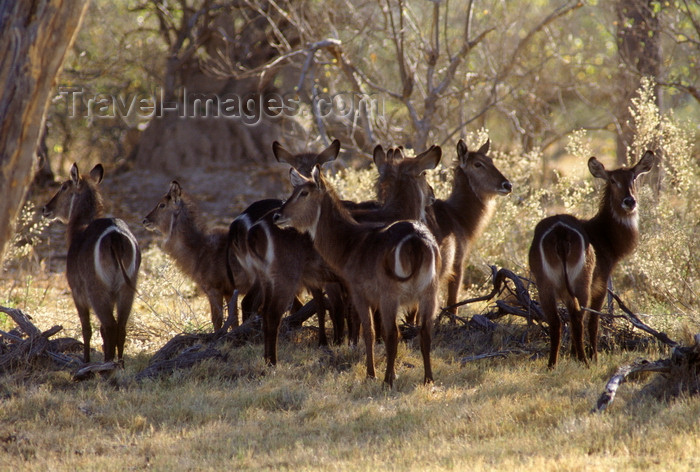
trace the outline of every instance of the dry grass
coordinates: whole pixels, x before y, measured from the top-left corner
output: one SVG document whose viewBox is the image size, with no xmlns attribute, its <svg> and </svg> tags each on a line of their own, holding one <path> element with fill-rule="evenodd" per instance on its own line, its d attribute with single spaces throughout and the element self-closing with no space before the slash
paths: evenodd
<svg viewBox="0 0 700 472">
<path fill-rule="evenodd" d="M 156 247 L 145 245 L 139 292 L 127 334 L 126 367 L 113 378 L 72 383 L 70 373 L 41 368 L 0 376 L 0 470 L 408 470 L 575 470 L 693 470 L 700 466 L 700 397 L 670 396 L 666 383 L 644 375 L 622 386 L 612 407 L 603 414 L 589 413 L 614 369 L 639 357 L 655 359 L 669 354 L 652 345 L 641 352 L 626 352 L 613 345 L 612 352 L 602 352 L 598 363 L 588 369 L 565 356 L 555 370 L 546 370 L 547 339 L 539 329 L 528 329 L 520 319 L 503 320 L 493 333 L 441 325 L 436 331 L 433 356 L 436 385 L 422 386 L 422 361 L 415 341 L 400 344 L 395 389 L 388 392 L 380 381 L 364 379 L 364 347 L 317 348 L 315 334 L 307 329 L 280 340 L 280 363 L 275 369 L 263 366 L 261 344 L 228 349 L 226 361 L 207 361 L 189 371 L 138 383 L 133 376 L 147 366 L 150 356 L 177 332 L 209 329 L 209 308 L 204 298 Z M 640 103 L 637 127 L 650 130 L 638 145 L 665 149 L 664 171 L 669 185 L 658 196 L 643 188 L 640 194 L 642 247 L 615 272 L 615 284 L 625 301 L 651 325 L 681 341 L 700 331 L 700 239 L 698 235 L 698 162 L 686 133 L 669 117 L 656 120 L 659 111 Z M 589 147 L 584 134 L 575 135 L 567 161 L 575 165 L 548 187 L 539 187 L 540 158 L 536 150 L 526 156 L 494 152 L 496 163 L 515 184 L 514 196 L 498 200 L 498 223 L 489 226 L 470 257 L 465 297 L 489 292 L 486 264 L 499 264 L 525 276 L 527 248 L 535 222 L 548 212 L 564 209 L 587 217 L 595 211 L 597 191 L 584 169 Z M 42 330 L 61 323 L 65 335 L 80 338 L 78 321 L 62 270 L 66 250 L 59 230 L 53 226 L 38 251 L 10 264 L 0 275 L 0 304 L 23 308 Z M 337 177 L 348 199 L 372 195 L 370 174 L 348 172 Z M 521 353 L 462 364 L 464 356 L 514 347 Z M 438 195 L 445 193 L 450 173 L 443 169 L 432 176 Z M 146 208 L 130 206 L 129 223 L 135 227 Z M 459 315 L 467 318 L 488 306 L 465 306 Z M 131 204 L 143 204 L 140 191 L 127 191 Z M 484 130 L 469 137 L 471 147 L 484 142 Z M 160 195 L 169 177 L 163 176 L 151 192 Z M 383 346 L 378 347 L 378 372 L 384 369 Z M 0 330 L 14 327 L 0 315 Z M 118 188 L 128 183 L 129 176 L 121 175 Z M 206 202 L 232 201 L 219 195 Z M 216 216 L 233 214 L 229 207 Z M 651 131 L 661 133 L 649 141 Z"/>
<path fill-rule="evenodd" d="M 126 369 L 112 378 L 73 383 L 68 372 L 41 369 L 0 377 L 0 452 L 3 470 L 223 470 L 601 470 L 688 470 L 700 464 L 695 452 L 700 444 L 700 399 L 683 397 L 665 400 L 648 390 L 649 376 L 623 386 L 612 408 L 603 415 L 589 412 L 614 368 L 639 356 L 659 357 L 659 351 L 602 353 L 599 363 L 589 369 L 567 358 L 552 372 L 532 352 L 547 352 L 546 340 L 514 319 L 490 334 L 442 325 L 437 329 L 433 356 L 436 385 L 422 386 L 422 363 L 416 342 L 401 343 L 397 363 L 399 376 L 394 390 L 387 391 L 379 380 L 364 379 L 363 348 L 343 346 L 320 351 L 312 331 L 302 331 L 280 341 L 280 365 L 273 369 L 263 366 L 261 344 L 227 350 L 227 361 L 208 361 L 189 371 L 137 384 L 133 376 L 147 365 L 150 355 L 177 330 L 206 328 L 208 309 L 203 299 L 156 248 L 145 251 L 142 292 L 131 322 L 127 345 Z M 34 316 L 41 328 L 61 323 L 69 333 L 79 338 L 77 321 L 62 274 L 38 273 L 10 292 L 12 300 Z M 500 348 L 527 334 L 530 353 L 461 364 L 460 358 L 489 348 Z M 170 283 L 149 285 L 148 279 L 167 278 Z M 383 346 L 378 346 L 379 370 L 383 370 Z M 468 307 L 461 314 L 467 317 L 475 307 Z"/>
<path fill-rule="evenodd" d="M 544 362 L 518 357 L 461 365 L 437 345 L 434 386 L 420 386 L 422 376 L 417 349 L 401 346 L 399 360 L 399 378 L 395 391 L 386 391 L 379 381 L 364 379 L 361 352 L 343 346 L 326 353 L 315 348 L 311 339 L 282 342 L 281 364 L 273 369 L 263 367 L 259 345 L 230 350 L 227 363 L 205 363 L 192 371 L 138 384 L 130 379 L 146 357 L 127 358 L 127 369 L 111 381 L 96 380 L 75 384 L 66 372 L 42 372 L 28 379 L 19 376 L 2 378 L 0 445 L 3 451 L 3 468 L 10 470 L 122 470 L 148 468 L 156 470 L 538 470 L 688 470 L 698 465 L 700 399 L 690 398 L 661 401 L 643 393 L 644 380 L 624 387 L 614 407 L 603 416 L 589 413 L 613 365 L 629 361 L 630 354 L 603 355 L 599 365 L 586 369 L 567 359 L 552 372 L 545 369 Z"/>
</svg>

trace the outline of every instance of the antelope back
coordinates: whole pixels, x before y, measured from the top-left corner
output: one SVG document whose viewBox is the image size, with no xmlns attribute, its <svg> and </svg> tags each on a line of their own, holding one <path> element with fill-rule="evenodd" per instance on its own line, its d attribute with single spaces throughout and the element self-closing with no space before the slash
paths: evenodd
<svg viewBox="0 0 700 472">
<path fill-rule="evenodd" d="M 472 190 L 477 196 L 482 201 L 498 194 L 509 194 L 512 190 L 512 184 L 499 170 L 494 164 L 492 159 L 487 155 L 490 145 L 490 141 L 488 141 L 480 148 L 476 151 L 469 151 L 465 142 L 461 140 L 457 144 L 458 160 L 457 172 L 461 173 L 465 178 Z"/>
<path fill-rule="evenodd" d="M 587 283 L 590 283 L 590 276 L 595 260 L 595 254 L 590 248 L 590 243 L 587 235 L 579 220 L 569 215 L 558 215 L 544 219 L 536 226 L 530 253 L 530 265 L 537 278 L 539 284 L 550 284 L 561 297 L 568 293 L 573 294 L 572 287 L 582 275 Z"/>
<path fill-rule="evenodd" d="M 135 290 L 135 282 L 140 264 L 141 257 L 138 243 L 126 224 L 122 220 L 109 218 L 99 218 L 89 225 L 79 239 L 73 241 L 69 248 L 66 267 L 69 283 L 74 290 L 86 292 L 76 296 L 93 297 L 86 294 L 91 291 L 96 294 L 102 292 L 102 287 L 115 291 L 121 290 L 123 286 L 128 286 L 130 290 Z M 109 297 L 108 293 L 103 293 L 103 297 Z"/>
<path fill-rule="evenodd" d="M 248 247 L 249 232 L 254 225 L 262 220 L 263 217 L 268 213 L 279 208 L 282 204 L 282 200 L 270 199 L 265 199 L 253 203 L 237 216 L 231 224 L 229 228 L 229 243 L 232 254 L 237 260 L 249 277 L 254 278 L 255 270 L 255 262 L 252 258 L 252 254 Z"/>
</svg>

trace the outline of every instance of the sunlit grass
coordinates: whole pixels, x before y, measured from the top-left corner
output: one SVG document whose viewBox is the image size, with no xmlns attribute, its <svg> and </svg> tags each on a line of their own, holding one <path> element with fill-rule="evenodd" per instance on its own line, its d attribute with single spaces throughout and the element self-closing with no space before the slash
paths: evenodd
<svg viewBox="0 0 700 472">
<path fill-rule="evenodd" d="M 673 397 L 656 374 L 641 375 L 622 385 L 612 406 L 603 414 L 589 413 L 616 367 L 641 359 L 668 357 L 668 350 L 655 344 L 634 353 L 613 345 L 588 369 L 565 355 L 554 370 L 546 369 L 547 338 L 539 328 L 527 327 L 523 319 L 503 318 L 493 332 L 484 332 L 444 322 L 436 328 L 433 349 L 434 385 L 422 386 L 423 366 L 417 339 L 400 344 L 396 363 L 398 376 L 392 391 L 379 380 L 365 378 L 364 347 L 336 346 L 319 350 L 314 330 L 304 330 L 280 338 L 278 367 L 265 367 L 260 343 L 222 349 L 226 360 L 210 360 L 155 380 L 134 381 L 135 375 L 147 366 L 151 356 L 177 333 L 211 330 L 206 299 L 156 245 L 144 247 L 138 294 L 128 327 L 125 368 L 112 378 L 73 383 L 70 373 L 42 368 L 0 376 L 0 470 L 353 470 L 587 471 L 592 470 L 693 470 L 700 466 L 700 398 L 683 395 Z M 637 113 L 640 128 L 658 134 L 641 138 L 638 147 L 652 146 L 666 150 L 663 168 L 669 183 L 658 195 L 644 184 L 640 191 L 641 247 L 614 272 L 615 290 L 650 325 L 687 345 L 700 330 L 698 207 L 698 164 L 690 149 L 683 126 L 641 101 Z M 498 199 L 495 216 L 470 255 L 463 298 L 489 293 L 488 265 L 495 264 L 527 276 L 527 250 L 536 221 L 555 211 L 569 211 L 586 218 L 596 211 L 599 189 L 584 167 L 590 151 L 585 133 L 577 133 L 569 148 L 573 170 L 559 175 L 551 185 L 540 187 L 540 151 L 522 155 L 493 152 L 495 163 L 514 184 L 513 195 Z M 0 304 L 23 309 L 42 330 L 61 324 L 63 335 L 80 339 L 80 327 L 61 264 L 62 240 L 50 244 L 51 257 L 40 258 L 26 247 L 14 255 L 1 276 Z M 343 197 L 361 200 L 373 194 L 374 172 L 345 170 L 335 180 Z M 439 198 L 449 192 L 450 172 L 445 166 L 429 174 Z M 461 362 L 470 355 L 512 348 L 508 357 Z M 462 306 L 459 314 L 466 318 L 490 309 L 489 303 Z M 468 136 L 469 147 L 481 146 L 487 137 L 485 129 Z M 385 366 L 384 346 L 376 346 L 378 376 L 382 377 Z M 0 330 L 14 329 L 12 321 L 0 314 Z M 96 325 L 93 346 L 102 344 Z"/>
<path fill-rule="evenodd" d="M 206 301 L 157 248 L 146 249 L 139 298 L 130 324 L 125 369 L 110 380 L 97 379 L 75 384 L 67 372 L 38 371 L 0 376 L 0 447 L 3 452 L 3 468 L 10 470 L 117 470 L 147 468 L 158 470 L 506 470 L 689 469 L 698 463 L 693 451 L 699 444 L 700 398 L 662 399 L 648 387 L 651 375 L 623 384 L 613 406 L 603 415 L 589 413 L 614 368 L 642 356 L 653 359 L 669 354 L 657 348 L 644 352 L 601 352 L 599 363 L 587 368 L 565 356 L 555 370 L 547 370 L 544 359 L 526 353 L 462 364 L 460 359 L 488 347 L 506 347 L 509 339 L 527 330 L 520 320 L 503 320 L 498 332 L 488 334 L 468 333 L 443 323 L 435 333 L 433 360 L 436 384 L 422 386 L 423 367 L 417 340 L 400 344 L 397 361 L 398 377 L 394 390 L 387 390 L 380 380 L 365 379 L 364 347 L 336 346 L 321 351 L 312 330 L 281 337 L 278 367 L 265 367 L 260 343 L 225 349 L 226 361 L 212 360 L 158 379 L 135 382 L 134 375 L 146 366 L 150 355 L 176 331 L 207 329 L 208 309 Z M 77 318 L 62 274 L 39 273 L 11 292 L 15 304 L 31 313 L 41 328 L 61 323 L 69 334 L 79 338 Z M 531 333 L 532 349 L 546 352 L 547 344 Z M 376 350 L 380 377 L 386 364 L 382 344 Z M 462 314 L 475 313 L 467 306 Z"/>
<path fill-rule="evenodd" d="M 74 469 L 109 470 L 148 467 L 157 469 L 312 470 L 559 470 L 586 470 L 612 467 L 618 470 L 688 468 L 697 463 L 693 451 L 699 444 L 700 399 L 686 398 L 664 401 L 643 393 L 648 377 L 624 385 L 613 407 L 603 415 L 589 413 L 613 367 L 630 360 L 630 354 L 603 355 L 600 363 L 588 369 L 565 357 L 555 371 L 546 370 L 544 360 L 534 361 L 521 357 L 462 364 L 436 357 L 436 385 L 421 386 L 420 353 L 403 345 L 399 357 L 399 378 L 395 390 L 386 390 L 379 380 L 365 380 L 360 352 L 343 345 L 326 352 L 316 349 L 315 340 L 281 341 L 281 364 L 274 368 L 263 366 L 260 345 L 228 350 L 228 361 L 207 362 L 188 372 L 179 372 L 165 378 L 135 383 L 133 365 L 127 357 L 127 368 L 112 382 L 96 380 L 75 384 L 63 373 L 47 373 L 30 384 L 19 378 L 3 377 L 1 388 L 5 399 L 1 405 L 0 438 L 4 438 L 4 465 L 14 470 Z M 379 365 L 384 361 L 380 346 Z"/>
</svg>

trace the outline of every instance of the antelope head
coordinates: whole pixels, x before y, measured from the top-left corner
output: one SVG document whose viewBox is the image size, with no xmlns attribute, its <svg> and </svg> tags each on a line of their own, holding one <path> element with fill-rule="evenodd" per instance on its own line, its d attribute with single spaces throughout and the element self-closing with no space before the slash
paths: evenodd
<svg viewBox="0 0 700 472">
<path fill-rule="evenodd" d="M 171 183 L 167 194 L 163 196 L 153 209 L 141 222 L 148 231 L 160 231 L 163 235 L 168 235 L 172 229 L 173 222 L 177 217 L 182 209 L 183 204 L 181 196 L 182 190 L 178 181 L 174 180 Z"/>
<path fill-rule="evenodd" d="M 294 188 L 291 196 L 273 216 L 273 221 L 279 228 L 293 228 L 300 232 L 307 232 L 314 238 L 320 217 L 323 194 L 327 191 L 326 183 L 321 175 L 319 166 L 315 165 L 312 170 L 309 178 L 305 177 L 294 168 L 290 168 L 290 179 Z"/>
<path fill-rule="evenodd" d="M 337 158 L 340 150 L 340 141 L 336 138 L 326 149 L 319 153 L 307 153 L 293 154 L 282 147 L 280 143 L 276 141 L 272 144 L 273 154 L 278 162 L 284 162 L 289 164 L 303 174 L 309 175 L 312 169 L 316 165 L 322 165 Z"/>
<path fill-rule="evenodd" d="M 606 170 L 603 164 L 595 157 L 591 157 L 588 162 L 589 170 L 593 176 L 604 180 L 606 184 L 601 207 L 606 207 L 610 209 L 614 218 L 621 222 L 627 222 L 631 218 L 635 218 L 637 214 L 636 187 L 636 181 L 637 177 L 650 171 L 655 161 L 655 157 L 653 151 L 646 151 L 639 161 L 631 168 L 624 167 L 610 171 Z"/>
<path fill-rule="evenodd" d="M 94 186 L 100 183 L 104 175 L 104 169 L 101 164 L 97 164 L 85 178 L 81 176 L 76 163 L 71 166 L 69 179 L 62 183 L 60 188 L 52 198 L 42 209 L 43 216 L 50 219 L 57 219 L 66 225 L 78 212 L 84 210 L 80 207 L 85 203 L 91 203 L 97 207 L 101 205 Z"/>
<path fill-rule="evenodd" d="M 512 185 L 495 166 L 492 159 L 487 155 L 490 145 L 489 140 L 481 147 L 476 151 L 469 151 L 465 142 L 461 139 L 458 143 L 457 148 L 459 163 L 458 168 L 466 177 L 474 192 L 481 197 L 490 197 L 497 194 L 506 195 L 512 191 Z"/>
</svg>

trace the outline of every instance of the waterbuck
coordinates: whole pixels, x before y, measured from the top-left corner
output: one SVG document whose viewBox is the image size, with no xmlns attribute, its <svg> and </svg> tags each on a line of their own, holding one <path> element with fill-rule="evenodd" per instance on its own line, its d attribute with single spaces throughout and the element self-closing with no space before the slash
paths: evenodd
<svg viewBox="0 0 700 472">
<path fill-rule="evenodd" d="M 370 311 L 380 309 L 387 356 L 387 366 L 384 381 L 391 387 L 395 379 L 395 362 L 398 344 L 397 312 L 403 305 L 418 306 L 421 320 L 420 342 L 424 365 L 424 382 L 433 382 L 430 355 L 432 322 L 437 304 L 437 276 L 440 260 L 437 243 L 427 227 L 418 221 L 403 220 L 386 226 L 380 226 L 371 223 L 361 224 L 354 220 L 337 195 L 321 175 L 320 169 L 315 166 L 309 179 L 292 168 L 290 174 L 294 189 L 291 196 L 274 216 L 275 223 L 282 228 L 293 228 L 309 234 L 317 251 L 344 283 L 360 318 L 365 343 L 367 376 L 375 378 L 374 353 L 375 334 Z"/>
<path fill-rule="evenodd" d="M 463 277 L 464 263 L 473 243 L 491 218 L 495 205 L 495 196 L 506 195 L 512 191 L 512 184 L 496 167 L 488 154 L 490 143 L 489 140 L 476 151 L 469 151 L 465 142 L 461 139 L 457 145 L 458 162 L 454 170 L 454 179 L 451 193 L 446 200 L 437 199 L 428 209 L 428 225 L 438 241 L 443 261 L 442 280 L 447 282 L 447 293 L 446 306 L 450 307 L 456 304 Z M 409 316 L 408 322 L 414 323 Z"/>
<path fill-rule="evenodd" d="M 195 281 L 197 285 L 206 295 L 210 304 L 211 320 L 215 331 L 223 327 L 223 306 L 231 302 L 235 288 L 246 294 L 250 288 L 250 281 L 240 266 L 234 262 L 228 268 L 228 227 L 215 227 L 210 229 L 202 222 L 195 204 L 182 190 L 181 185 L 176 181 L 171 181 L 168 191 L 142 221 L 147 230 L 156 231 L 165 236 L 162 246 L 165 252 L 173 258 L 180 269 Z M 234 325 L 238 325 L 238 319 L 233 319 Z M 234 309 L 230 306 L 229 313 Z"/>
<path fill-rule="evenodd" d="M 351 211 L 353 218 L 359 222 L 370 222 L 389 223 L 403 219 L 413 219 L 426 222 L 426 208 L 434 202 L 434 194 L 425 176 L 425 172 L 435 168 L 440 161 L 442 154 L 441 148 L 435 144 L 415 157 L 405 157 L 402 147 L 390 148 L 385 152 L 381 145 L 377 145 L 373 152 L 373 157 L 378 173 L 377 183 L 378 205 L 373 202 L 355 204 L 343 200 L 343 206 Z"/>
<path fill-rule="evenodd" d="M 378 176 L 376 186 L 380 206 L 372 208 L 362 204 L 356 205 L 350 204 L 346 201 L 341 202 L 345 208 L 350 209 L 351 215 L 355 220 L 361 223 L 373 222 L 381 224 L 388 224 L 401 220 L 411 220 L 426 221 L 426 208 L 435 201 L 433 190 L 426 180 L 425 172 L 436 167 L 440 161 L 443 152 L 439 146 L 434 145 L 414 158 L 405 157 L 402 147 L 389 148 L 385 153 L 381 145 L 377 145 L 373 152 L 373 159 L 378 171 Z M 350 330 L 350 343 L 356 344 L 359 337 L 359 327 L 357 315 L 353 310 L 352 317 L 348 319 Z M 407 318 L 415 319 L 415 310 L 412 310 Z M 377 329 L 381 326 L 381 321 L 374 321 Z M 379 319 L 381 315 L 375 314 L 375 320 Z"/>
<path fill-rule="evenodd" d="M 229 242 L 232 254 L 262 293 L 262 307 L 264 350 L 264 359 L 273 366 L 277 361 L 277 337 L 282 316 L 295 302 L 297 294 L 305 288 L 310 291 L 316 304 L 319 323 L 319 345 L 328 345 L 325 328 L 326 303 L 322 288 L 331 283 L 337 283 L 337 279 L 315 251 L 308 236 L 290 229 L 282 230 L 272 223 L 273 210 L 279 208 L 283 202 L 276 200 L 263 200 L 254 203 L 236 218 L 229 229 Z M 335 159 L 340 151 L 340 141 L 334 140 L 332 144 L 320 153 L 307 153 L 292 154 L 275 141 L 272 147 L 274 156 L 279 161 L 296 166 L 308 173 L 313 167 Z M 334 331 L 335 342 L 342 340 L 342 315 L 336 310 L 341 304 L 333 298 L 330 305 Z M 340 290 L 333 290 L 332 294 L 340 297 Z"/>
<path fill-rule="evenodd" d="M 602 163 L 592 156 L 587 163 L 592 175 L 605 181 L 605 187 L 598 212 L 592 219 L 584 220 L 565 214 L 551 216 L 540 221 L 535 228 L 533 240 L 529 252 L 529 265 L 537 283 L 540 305 L 548 321 L 551 341 L 548 367 L 553 367 L 557 362 L 561 339 L 562 325 L 557 309 L 557 300 L 565 302 L 570 317 L 572 344 L 572 353 L 579 361 L 587 362 L 584 350 L 584 306 L 599 311 L 603 305 L 606 293 L 607 282 L 616 264 L 636 248 L 639 233 L 636 194 L 636 180 L 638 176 L 650 171 L 655 161 L 654 154 L 648 150 L 634 167 L 607 171 Z M 589 357 L 596 361 L 599 315 L 590 312 L 587 325 L 590 345 Z"/>
<path fill-rule="evenodd" d="M 46 218 L 55 218 L 67 225 L 66 235 L 68 244 L 66 274 L 81 324 L 84 347 L 84 362 L 90 362 L 90 343 L 92 332 L 90 321 L 90 307 L 99 320 L 105 362 L 113 361 L 116 355 L 118 362 L 122 365 L 127 322 L 132 307 L 141 259 L 141 254 L 137 241 L 124 221 L 114 218 L 102 218 L 103 204 L 97 185 L 102 181 L 104 170 L 102 164 L 97 164 L 86 177 L 82 177 L 75 162 L 70 169 L 70 178 L 62 184 L 58 191 L 41 211 Z M 116 320 L 114 316 L 115 304 L 117 313 Z"/>
</svg>

